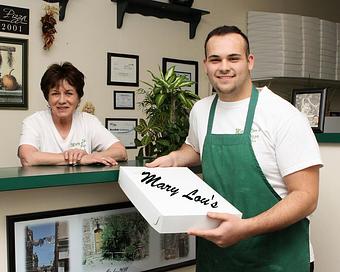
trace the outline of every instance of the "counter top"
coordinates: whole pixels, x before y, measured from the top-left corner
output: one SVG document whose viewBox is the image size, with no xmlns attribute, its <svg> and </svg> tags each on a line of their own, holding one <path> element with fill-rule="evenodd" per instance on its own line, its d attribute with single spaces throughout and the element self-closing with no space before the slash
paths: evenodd
<svg viewBox="0 0 340 272">
<path fill-rule="evenodd" d="M 144 166 L 145 161 L 141 160 L 122 162 L 117 166 L 112 167 L 99 165 L 81 166 L 43 166 L 21 167 L 14 167 L 0 168 L 0 191 L 6 191 L 30 189 L 73 185 L 88 184 L 111 182 L 118 182 L 119 166 Z M 195 167 L 191 169 L 196 173 L 200 173 L 200 167 Z"/>
<path fill-rule="evenodd" d="M 89 184 L 109 182 L 116 182 L 118 179 L 120 165 L 129 166 L 143 166 L 143 161 L 128 161 L 121 163 L 117 166 L 112 167 L 108 166 L 95 165 L 85 166 L 43 166 L 21 167 L 16 167 L 0 168 L 0 191 L 4 191 L 28 189 L 62 186 L 85 184 Z"/>
</svg>

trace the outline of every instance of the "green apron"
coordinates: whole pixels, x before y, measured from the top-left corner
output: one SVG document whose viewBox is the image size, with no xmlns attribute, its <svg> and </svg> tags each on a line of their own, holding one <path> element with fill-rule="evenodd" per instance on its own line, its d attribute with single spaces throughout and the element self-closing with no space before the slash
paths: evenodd
<svg viewBox="0 0 340 272">
<path fill-rule="evenodd" d="M 281 200 L 280 196 L 274 191 L 264 175 L 257 161 L 252 147 L 250 134 L 259 91 L 253 86 L 244 130 L 244 134 L 211 134 L 218 96 L 216 96 L 211 106 L 202 157 L 203 178 L 206 182 L 243 213 L 243 218 L 253 217 L 269 209 Z M 265 272 L 269 271 L 300 272 L 309 272 L 309 222 L 306 218 L 282 230 L 253 237 L 226 248 L 221 248 L 209 241 L 201 238 L 197 238 L 197 272 Z"/>
</svg>

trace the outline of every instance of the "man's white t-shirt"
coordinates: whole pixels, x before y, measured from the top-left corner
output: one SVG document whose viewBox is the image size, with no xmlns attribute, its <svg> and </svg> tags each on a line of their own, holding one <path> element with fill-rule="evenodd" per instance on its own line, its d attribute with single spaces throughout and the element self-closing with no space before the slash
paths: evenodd
<svg viewBox="0 0 340 272">
<path fill-rule="evenodd" d="M 306 116 L 304 115 L 288 102 L 272 92 L 266 87 L 258 89 L 259 95 L 251 131 L 252 146 L 257 160 L 268 182 L 282 199 L 289 193 L 282 177 L 314 165 L 318 165 L 322 166 L 322 162 L 318 144 Z M 235 102 L 225 102 L 218 100 L 216 108 L 212 130 L 212 134 L 242 134 L 244 129 L 250 98 Z M 215 95 L 213 95 L 196 102 L 191 111 L 190 116 L 190 126 L 188 135 L 185 143 L 190 145 L 199 153 L 202 160 L 203 147 L 206 134 L 210 108 Z M 314 261 L 313 249 L 310 243 L 310 262 Z"/>
<path fill-rule="evenodd" d="M 24 119 L 22 129 L 19 145 L 25 144 L 32 145 L 42 152 L 61 153 L 67 150 L 76 148 L 84 150 L 89 154 L 95 151 L 103 151 L 110 147 L 113 144 L 119 141 L 116 137 L 105 128 L 96 117 L 85 112 L 74 111 L 71 129 L 68 135 L 65 139 L 62 138 L 56 128 L 52 119 L 50 110 L 43 111 L 39 111 Z"/>
<path fill-rule="evenodd" d="M 321 165 L 322 163 L 318 144 L 306 117 L 288 102 L 272 92 L 266 87 L 259 89 L 259 96 L 255 112 L 251 133 L 252 145 L 255 155 L 262 170 L 268 181 L 276 192 L 283 198 L 287 195 L 287 189 L 283 181 L 282 177 L 295 172 L 314 165 Z M 218 99 L 212 130 L 212 134 L 242 134 L 244 129 L 250 97 L 243 100 L 235 102 L 224 102 Z M 215 96 L 213 95 L 196 102 L 190 114 L 190 127 L 186 143 L 190 145 L 202 156 L 204 140 L 206 134 L 210 107 Z"/>
</svg>

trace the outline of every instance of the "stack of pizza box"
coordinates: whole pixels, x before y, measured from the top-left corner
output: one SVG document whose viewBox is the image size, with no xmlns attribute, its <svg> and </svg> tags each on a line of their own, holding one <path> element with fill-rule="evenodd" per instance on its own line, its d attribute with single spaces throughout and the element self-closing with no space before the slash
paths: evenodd
<svg viewBox="0 0 340 272">
<path fill-rule="evenodd" d="M 335 24 L 337 25 L 337 48 L 336 65 L 336 80 L 340 80 L 340 23 Z"/>
<path fill-rule="evenodd" d="M 252 73 L 253 78 L 284 77 L 302 77 L 302 61 L 303 57 L 302 44 L 302 21 L 300 15 L 253 11 L 248 11 L 248 36 L 251 47 L 251 51 L 255 56 L 255 66 Z"/>
<path fill-rule="evenodd" d="M 320 78 L 320 33 L 321 35 L 320 28 L 320 19 L 315 17 L 302 16 L 302 26 L 303 48 L 302 71 L 302 77 L 311 78 Z"/>
<path fill-rule="evenodd" d="M 325 79 L 336 80 L 336 74 L 337 42 L 337 24 L 333 22 L 325 20 L 320 20 L 320 78 Z"/>
</svg>

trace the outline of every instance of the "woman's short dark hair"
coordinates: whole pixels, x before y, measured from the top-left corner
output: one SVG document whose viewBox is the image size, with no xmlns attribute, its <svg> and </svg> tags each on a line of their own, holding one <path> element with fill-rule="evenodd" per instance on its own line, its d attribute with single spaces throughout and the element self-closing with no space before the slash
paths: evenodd
<svg viewBox="0 0 340 272">
<path fill-rule="evenodd" d="M 207 44 L 210 38 L 214 36 L 222 36 L 228 34 L 232 34 L 232 33 L 241 35 L 245 42 L 246 56 L 249 56 L 250 52 L 250 49 L 248 37 L 237 27 L 235 26 L 229 26 L 223 25 L 225 26 L 221 26 L 214 29 L 208 34 L 204 44 L 205 56 L 206 58 L 207 56 Z"/>
<path fill-rule="evenodd" d="M 61 64 L 53 64 L 48 67 L 43 76 L 40 83 L 40 86 L 46 100 L 48 100 L 49 90 L 50 92 L 51 88 L 58 87 L 62 80 L 66 80 L 69 84 L 75 88 L 77 93 L 80 99 L 84 93 L 83 88 L 85 84 L 84 79 L 84 74 L 81 72 L 74 66 L 69 62 L 65 62 Z"/>
</svg>

